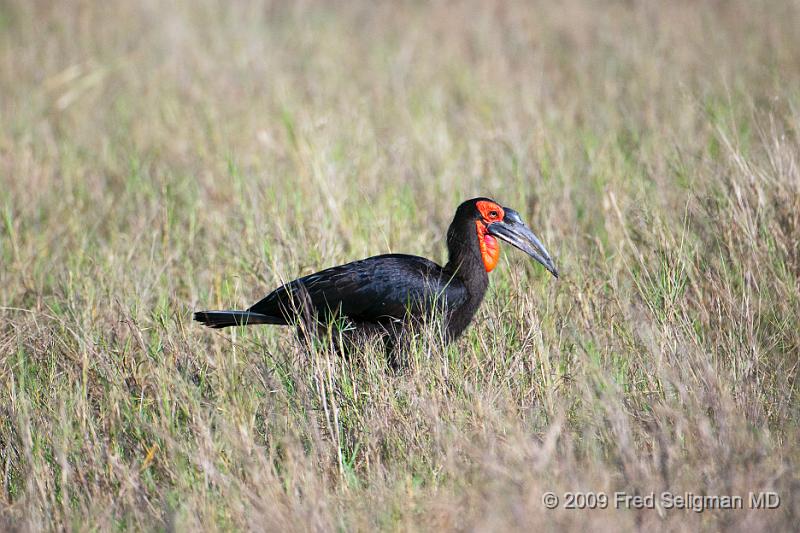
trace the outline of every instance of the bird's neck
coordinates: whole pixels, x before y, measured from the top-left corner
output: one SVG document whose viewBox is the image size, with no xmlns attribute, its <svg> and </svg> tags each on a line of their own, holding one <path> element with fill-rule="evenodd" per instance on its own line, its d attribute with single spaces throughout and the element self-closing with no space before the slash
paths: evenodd
<svg viewBox="0 0 800 533">
<path fill-rule="evenodd" d="M 445 274 L 454 279 L 458 279 L 464 286 L 467 292 L 467 299 L 455 309 L 448 309 L 446 334 L 449 342 L 460 336 L 472 320 L 481 304 L 488 287 L 488 276 L 479 252 L 461 248 L 455 251 L 451 245 L 449 261 L 444 268 Z"/>
<path fill-rule="evenodd" d="M 480 303 L 488 286 L 488 274 L 482 257 L 477 235 L 473 223 L 459 227 L 454 223 L 448 230 L 447 242 L 449 258 L 444 268 L 446 273 L 462 281 L 468 290 L 471 299 L 476 304 L 475 310 Z"/>
<path fill-rule="evenodd" d="M 447 241 L 449 258 L 444 268 L 445 274 L 460 281 L 467 290 L 468 296 L 465 302 L 456 309 L 449 309 L 447 321 L 447 335 L 450 340 L 458 338 L 471 321 L 478 309 L 485 295 L 488 285 L 488 274 L 482 257 L 474 222 L 470 221 L 460 222 L 455 219 L 448 230 Z"/>
</svg>

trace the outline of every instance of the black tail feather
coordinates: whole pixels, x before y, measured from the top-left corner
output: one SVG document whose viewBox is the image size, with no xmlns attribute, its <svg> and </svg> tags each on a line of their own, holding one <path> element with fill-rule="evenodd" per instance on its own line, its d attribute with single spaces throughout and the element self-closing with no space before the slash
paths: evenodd
<svg viewBox="0 0 800 533">
<path fill-rule="evenodd" d="M 203 311 L 195 312 L 194 316 L 194 320 L 200 322 L 209 327 L 217 329 L 222 328 L 241 325 L 268 324 L 284 324 L 285 322 L 282 318 L 265 315 L 248 311 L 228 310 L 220 311 Z"/>
</svg>

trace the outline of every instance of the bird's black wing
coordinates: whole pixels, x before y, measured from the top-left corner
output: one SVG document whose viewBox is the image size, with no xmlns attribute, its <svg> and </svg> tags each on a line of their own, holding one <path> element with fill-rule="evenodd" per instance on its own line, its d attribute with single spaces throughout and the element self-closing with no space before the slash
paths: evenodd
<svg viewBox="0 0 800 533">
<path fill-rule="evenodd" d="M 325 317 L 337 312 L 352 319 L 362 321 L 379 321 L 387 319 L 402 319 L 408 315 L 421 316 L 431 311 L 437 305 L 458 306 L 466 300 L 467 292 L 462 282 L 445 274 L 440 266 L 424 258 L 399 254 L 388 254 L 365 259 L 330 268 L 293 281 L 277 289 L 251 307 L 249 311 L 271 316 L 283 316 L 289 323 L 293 318 L 302 301 L 309 301 L 316 312 Z"/>
</svg>

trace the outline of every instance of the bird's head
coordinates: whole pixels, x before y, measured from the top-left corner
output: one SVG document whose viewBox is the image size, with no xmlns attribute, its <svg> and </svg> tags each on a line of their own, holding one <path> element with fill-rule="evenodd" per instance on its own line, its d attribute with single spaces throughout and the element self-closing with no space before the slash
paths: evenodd
<svg viewBox="0 0 800 533">
<path fill-rule="evenodd" d="M 488 198 L 475 198 L 462 203 L 459 207 L 454 218 L 453 227 L 457 225 L 466 229 L 470 233 L 470 222 L 474 223 L 474 232 L 486 272 L 492 271 L 499 261 L 500 249 L 498 238 L 521 250 L 543 265 L 553 276 L 558 277 L 558 272 L 549 254 L 540 240 L 523 221 L 518 212 L 508 207 L 502 206 L 498 203 Z"/>
</svg>

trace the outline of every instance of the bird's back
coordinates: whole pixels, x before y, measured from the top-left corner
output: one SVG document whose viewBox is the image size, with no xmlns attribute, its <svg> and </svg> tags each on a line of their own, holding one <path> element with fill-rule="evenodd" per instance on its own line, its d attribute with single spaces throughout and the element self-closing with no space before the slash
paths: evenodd
<svg viewBox="0 0 800 533">
<path fill-rule="evenodd" d="M 282 317 L 286 323 L 292 322 L 305 306 L 309 306 L 320 318 L 325 319 L 337 313 L 354 321 L 363 323 L 402 320 L 408 316 L 421 317 L 435 309 L 437 305 L 444 309 L 454 309 L 467 300 L 467 291 L 461 281 L 446 274 L 440 265 L 421 257 L 401 254 L 387 254 L 356 261 L 324 270 L 298 279 L 279 287 L 253 306 L 248 311 L 274 317 Z"/>
</svg>

